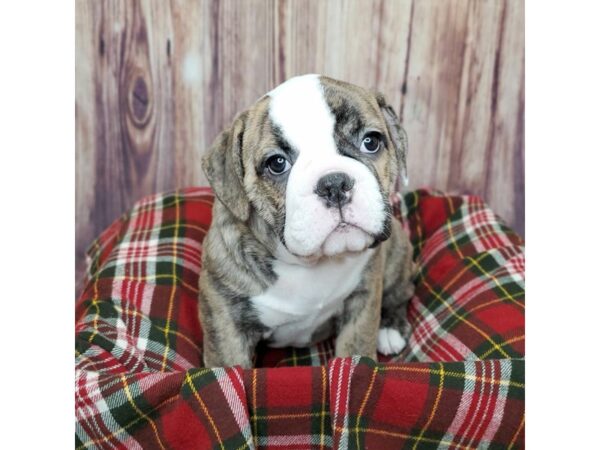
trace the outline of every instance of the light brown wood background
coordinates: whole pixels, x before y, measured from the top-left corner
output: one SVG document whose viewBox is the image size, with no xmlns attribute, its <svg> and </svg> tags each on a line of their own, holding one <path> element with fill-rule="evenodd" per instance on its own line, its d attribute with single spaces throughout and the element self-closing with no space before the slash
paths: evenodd
<svg viewBox="0 0 600 450">
<path fill-rule="evenodd" d="M 83 268 L 85 246 L 104 228 L 145 194 L 180 187 L 206 184 L 199 160 L 219 131 L 229 124 L 233 117 L 279 83 L 292 76 L 305 73 L 320 73 L 378 90 L 395 106 L 409 137 L 409 171 L 412 187 L 427 186 L 453 192 L 480 194 L 518 232 L 524 231 L 524 0 L 256 0 L 194 1 L 76 0 L 76 244 L 78 273 Z"/>
</svg>

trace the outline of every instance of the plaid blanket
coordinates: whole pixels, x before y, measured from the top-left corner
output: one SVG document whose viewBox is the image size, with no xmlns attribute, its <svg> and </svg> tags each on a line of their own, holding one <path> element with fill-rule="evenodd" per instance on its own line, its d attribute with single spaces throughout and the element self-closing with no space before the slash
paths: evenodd
<svg viewBox="0 0 600 450">
<path fill-rule="evenodd" d="M 217 448 L 221 449 L 286 448 L 424 448 L 491 449 L 524 448 L 524 267 L 523 242 L 478 197 L 447 195 L 421 190 L 393 197 L 395 215 L 400 218 L 412 238 L 418 269 L 415 294 L 407 313 L 414 330 L 403 353 L 393 358 L 334 358 L 332 339 L 306 349 L 275 349 L 259 346 L 255 369 L 201 367 L 202 333 L 197 316 L 198 278 L 203 238 L 210 223 L 213 198 L 208 188 L 192 188 L 145 198 L 103 232 L 89 249 L 85 288 L 76 305 L 76 448 Z"/>
</svg>

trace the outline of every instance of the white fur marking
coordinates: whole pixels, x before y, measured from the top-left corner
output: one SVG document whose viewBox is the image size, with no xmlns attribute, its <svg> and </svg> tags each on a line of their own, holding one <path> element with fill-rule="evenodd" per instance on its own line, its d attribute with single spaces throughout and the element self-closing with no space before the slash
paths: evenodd
<svg viewBox="0 0 600 450">
<path fill-rule="evenodd" d="M 311 337 L 317 328 L 341 310 L 343 302 L 359 283 L 364 269 L 373 251 L 369 250 L 358 254 L 351 254 L 343 257 L 327 259 L 311 265 L 297 264 L 276 260 L 273 267 L 279 279 L 263 293 L 250 299 L 258 313 L 259 318 L 264 325 L 273 329 L 269 345 L 276 347 L 292 346 L 303 347 L 309 344 Z"/>
<path fill-rule="evenodd" d="M 378 331 L 377 347 L 378 351 L 384 355 L 396 354 L 400 352 L 406 345 L 406 341 L 400 334 L 397 330 L 390 328 L 383 328 Z"/>
</svg>

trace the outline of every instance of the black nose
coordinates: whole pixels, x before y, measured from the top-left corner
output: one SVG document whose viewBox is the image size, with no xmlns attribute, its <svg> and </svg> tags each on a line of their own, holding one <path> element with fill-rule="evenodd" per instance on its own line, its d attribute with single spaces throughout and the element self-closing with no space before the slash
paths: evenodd
<svg viewBox="0 0 600 450">
<path fill-rule="evenodd" d="M 324 199 L 327 207 L 340 207 L 350 202 L 351 198 L 351 190 L 354 185 L 354 180 L 346 174 L 342 172 L 337 172 L 333 173 L 330 173 L 320 178 L 315 189 L 315 193 L 320 197 Z"/>
</svg>

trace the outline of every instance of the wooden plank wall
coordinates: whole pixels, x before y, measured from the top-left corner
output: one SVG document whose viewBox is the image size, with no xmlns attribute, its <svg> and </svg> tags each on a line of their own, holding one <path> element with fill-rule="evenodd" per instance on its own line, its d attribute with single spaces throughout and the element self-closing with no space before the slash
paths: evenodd
<svg viewBox="0 0 600 450">
<path fill-rule="evenodd" d="M 223 0 L 219 1 L 147 0 L 76 0 L 76 256 L 78 272 L 82 269 L 86 245 L 104 228 L 145 194 L 185 186 L 206 184 L 199 160 L 219 131 L 230 123 L 235 114 L 252 104 L 258 97 L 291 76 L 306 73 L 320 73 L 379 90 L 396 109 L 408 133 L 410 187 L 429 186 L 452 192 L 474 193 L 482 196 L 512 227 L 524 232 L 524 172 L 523 163 L 524 121 L 524 0 Z"/>
</svg>

